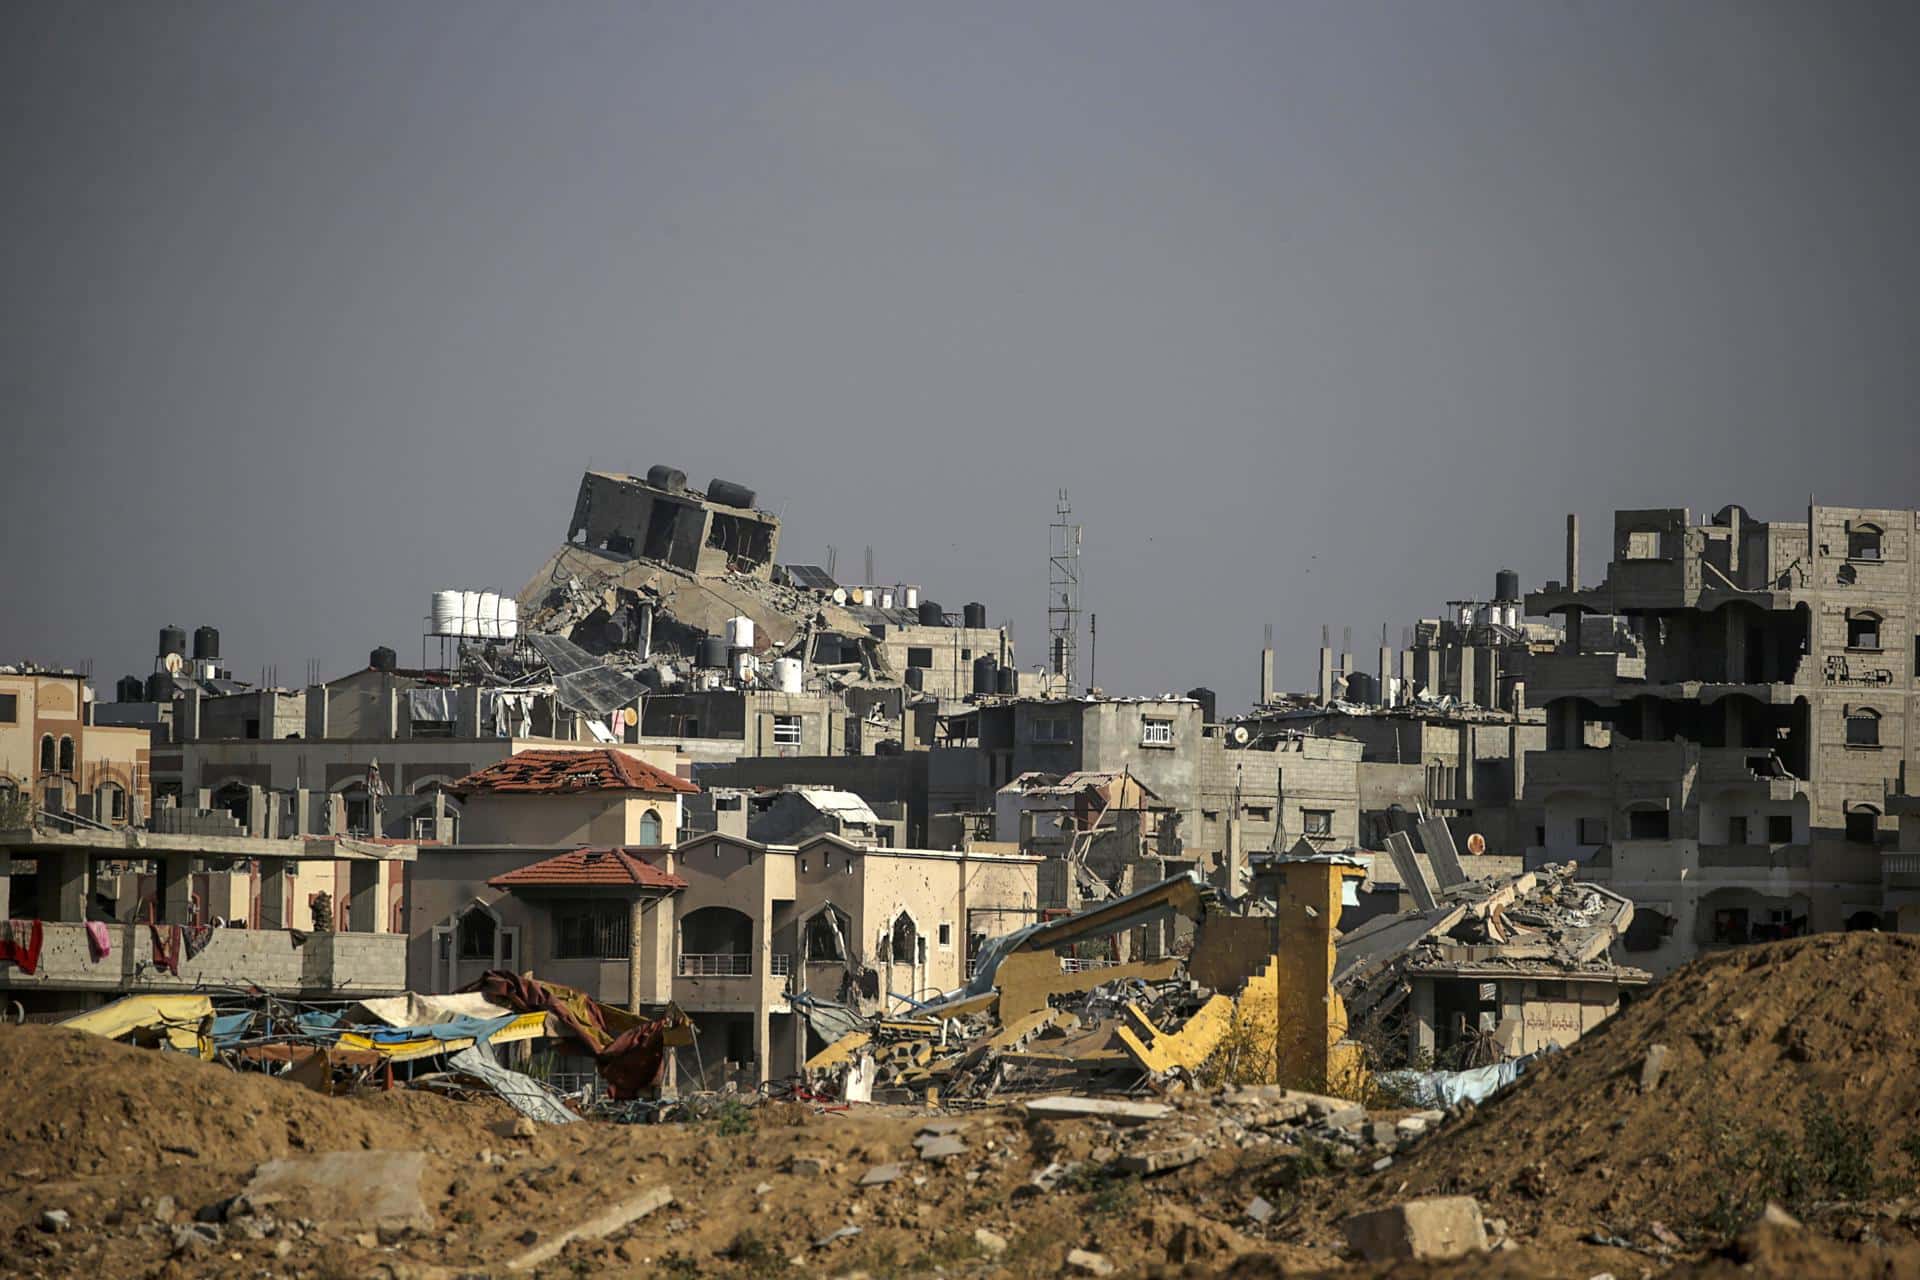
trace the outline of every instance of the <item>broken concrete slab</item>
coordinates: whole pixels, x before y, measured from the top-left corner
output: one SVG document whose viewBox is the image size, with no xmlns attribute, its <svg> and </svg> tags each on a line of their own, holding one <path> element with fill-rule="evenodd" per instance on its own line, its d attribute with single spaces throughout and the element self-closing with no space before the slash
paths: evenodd
<svg viewBox="0 0 1920 1280">
<path fill-rule="evenodd" d="M 1647 1093 L 1657 1089 L 1664 1074 L 1671 1055 L 1670 1049 L 1664 1044 L 1655 1043 L 1648 1046 L 1642 1061 L 1639 1080 L 1640 1092 Z"/>
<path fill-rule="evenodd" d="M 1082 1274 L 1103 1277 L 1113 1275 L 1116 1269 L 1114 1264 L 1104 1255 L 1076 1248 L 1069 1251 L 1065 1261 L 1068 1270 Z"/>
<path fill-rule="evenodd" d="M 1260 1196 L 1255 1196 L 1248 1204 L 1244 1211 L 1245 1218 L 1256 1225 L 1265 1225 L 1274 1217 L 1275 1207 L 1271 1202 Z"/>
<path fill-rule="evenodd" d="M 788 1172 L 801 1177 L 819 1177 L 827 1172 L 830 1162 L 820 1157 L 796 1156 L 789 1159 Z"/>
<path fill-rule="evenodd" d="M 890 1163 L 870 1167 L 857 1182 L 861 1186 L 874 1186 L 890 1184 L 904 1176 L 904 1166 L 897 1163 Z"/>
<path fill-rule="evenodd" d="M 1447 1260 L 1486 1250 L 1486 1237 L 1479 1204 L 1472 1197 L 1452 1196 L 1420 1199 L 1353 1216 L 1342 1224 L 1349 1246 L 1370 1262 L 1410 1259 Z"/>
<path fill-rule="evenodd" d="M 1173 1108 L 1162 1104 L 1113 1099 L 1061 1095 L 1033 1099 L 1023 1105 L 1028 1118 L 1045 1119 L 1101 1119 L 1120 1125 L 1142 1124 L 1173 1114 Z"/>
<path fill-rule="evenodd" d="M 972 1235 L 975 1245 L 983 1252 L 996 1257 L 1005 1253 L 1009 1244 L 1005 1237 L 985 1228 L 976 1228 Z"/>
<path fill-rule="evenodd" d="M 856 1225 L 846 1225 L 814 1241 L 812 1245 L 814 1249 L 826 1248 L 837 1242 L 857 1236 L 861 1234 L 862 1228 Z"/>
<path fill-rule="evenodd" d="M 241 1193 L 252 1203 L 272 1203 L 283 1206 L 285 1213 L 328 1226 L 361 1229 L 403 1224 L 429 1229 L 434 1223 L 418 1189 L 427 1163 L 422 1151 L 366 1150 L 286 1157 L 263 1163 Z"/>
<path fill-rule="evenodd" d="M 949 1135 L 930 1137 L 924 1144 L 919 1144 L 920 1159 L 924 1161 L 941 1162 L 967 1153 L 967 1144 L 960 1138 Z"/>
<path fill-rule="evenodd" d="M 1139 1175 L 1152 1175 L 1196 1163 L 1205 1156 L 1206 1148 L 1198 1142 L 1147 1152 L 1130 1153 L 1119 1158 L 1116 1166 L 1123 1172 Z"/>
<path fill-rule="evenodd" d="M 553 1258 L 576 1240 L 603 1238 L 673 1202 L 675 1197 L 667 1187 L 657 1187 L 605 1211 L 577 1227 L 562 1233 L 510 1260 L 507 1264 L 508 1271 L 527 1270 Z"/>
</svg>

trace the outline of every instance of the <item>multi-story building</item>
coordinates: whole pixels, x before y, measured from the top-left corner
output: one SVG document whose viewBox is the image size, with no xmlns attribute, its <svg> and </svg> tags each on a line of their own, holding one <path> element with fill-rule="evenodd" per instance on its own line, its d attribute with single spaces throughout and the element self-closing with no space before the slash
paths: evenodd
<svg viewBox="0 0 1920 1280">
<path fill-rule="evenodd" d="M 150 735 L 145 729 L 94 724 L 93 694 L 84 677 L 74 672 L 0 668 L 0 805 L 16 804 L 23 798 L 43 815 L 74 814 L 90 822 L 111 826 L 137 824 L 150 806 Z"/>
<path fill-rule="evenodd" d="M 1547 710 L 1547 743 L 1526 764 L 1526 795 L 1544 806 L 1545 840 L 1531 857 L 1577 860 L 1639 906 L 1624 946 L 1650 969 L 1669 969 L 1704 948 L 1795 934 L 1891 924 L 1883 894 L 1890 796 L 1920 763 L 1920 737 L 1909 728 L 1920 705 L 1920 512 L 1813 505 L 1804 521 L 1756 521 L 1736 505 L 1696 524 L 1685 508 L 1617 511 L 1606 581 L 1583 590 L 1578 581 L 1577 526 L 1570 521 L 1567 578 L 1528 596 L 1529 613 L 1563 615 L 1568 623 L 1561 651 L 1535 658 L 1526 698 Z M 1593 614 L 1624 615 L 1636 643 L 1614 652 L 1586 652 L 1580 618 Z"/>
</svg>

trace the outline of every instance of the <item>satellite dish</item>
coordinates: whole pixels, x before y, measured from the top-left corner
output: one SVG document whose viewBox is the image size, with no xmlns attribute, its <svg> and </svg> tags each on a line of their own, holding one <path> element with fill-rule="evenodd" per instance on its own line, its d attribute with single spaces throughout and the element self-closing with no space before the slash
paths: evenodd
<svg viewBox="0 0 1920 1280">
<path fill-rule="evenodd" d="M 1245 745 L 1250 739 L 1251 735 L 1249 730 L 1244 726 L 1236 725 L 1229 730 L 1229 739 L 1237 745 Z"/>
<path fill-rule="evenodd" d="M 167 672 L 172 675 L 178 675 L 184 669 L 184 661 L 179 653 L 169 653 L 164 656 L 163 665 Z"/>
<path fill-rule="evenodd" d="M 1484 854 L 1486 850 L 1486 841 L 1480 833 L 1474 832 L 1468 836 L 1466 844 L 1468 854 L 1477 856 Z"/>
<path fill-rule="evenodd" d="M 636 710 L 631 707 L 623 708 L 622 717 L 625 724 L 630 727 L 635 726 L 638 722 L 638 716 Z"/>
</svg>

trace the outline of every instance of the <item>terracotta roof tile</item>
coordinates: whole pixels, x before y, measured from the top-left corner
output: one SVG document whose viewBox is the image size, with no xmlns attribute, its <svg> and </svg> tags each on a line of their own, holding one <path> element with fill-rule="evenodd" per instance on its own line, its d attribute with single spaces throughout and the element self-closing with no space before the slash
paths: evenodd
<svg viewBox="0 0 1920 1280">
<path fill-rule="evenodd" d="M 599 849 L 583 848 L 546 859 L 492 878 L 487 882 L 494 888 L 535 887 L 637 887 L 667 890 L 684 889 L 687 883 L 676 875 L 663 871 L 628 849 L 620 848 Z"/>
<path fill-rule="evenodd" d="M 563 794 L 603 790 L 628 790 L 654 794 L 699 792 L 697 785 L 617 750 L 600 748 L 586 750 L 544 749 L 523 751 L 457 780 L 447 789 L 461 795 L 483 792 L 539 794 Z"/>
</svg>

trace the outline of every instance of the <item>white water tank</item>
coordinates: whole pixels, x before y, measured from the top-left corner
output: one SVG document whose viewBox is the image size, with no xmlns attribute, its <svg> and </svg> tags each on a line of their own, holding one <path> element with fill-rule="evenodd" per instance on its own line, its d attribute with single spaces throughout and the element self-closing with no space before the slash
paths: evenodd
<svg viewBox="0 0 1920 1280">
<path fill-rule="evenodd" d="M 461 606 L 461 592 L 457 590 L 441 590 L 433 593 L 431 608 L 431 634 L 442 636 L 458 634 Z"/>
<path fill-rule="evenodd" d="M 737 616 L 727 619 L 725 625 L 725 634 L 727 645 L 730 649 L 752 649 L 754 645 L 754 624 L 751 618 L 743 616 Z"/>
<path fill-rule="evenodd" d="M 498 619 L 499 597 L 496 592 L 484 591 L 479 594 L 478 608 L 476 616 L 476 633 L 479 638 L 498 638 Z"/>
<path fill-rule="evenodd" d="M 801 693 L 803 685 L 803 666 L 799 660 L 791 657 L 782 657 L 774 660 L 772 667 L 774 688 L 783 693 Z"/>
<path fill-rule="evenodd" d="M 462 591 L 461 596 L 461 614 L 459 627 L 454 634 L 465 637 L 477 637 L 481 593 L 477 591 Z"/>
<path fill-rule="evenodd" d="M 920 599 L 920 589 L 914 585 L 905 585 L 900 588 L 901 608 L 911 611 L 917 610 Z"/>
<path fill-rule="evenodd" d="M 1473 605 L 1463 603 L 1458 606 L 1457 622 L 1462 627 L 1472 626 L 1473 621 Z"/>
<path fill-rule="evenodd" d="M 1510 602 L 1505 603 L 1506 623 L 1508 627 L 1518 629 L 1523 625 L 1522 606 L 1517 602 Z"/>
<path fill-rule="evenodd" d="M 755 677 L 758 667 L 758 661 L 755 655 L 750 652 L 741 652 L 734 655 L 733 668 L 736 679 L 742 683 L 750 682 Z"/>
<path fill-rule="evenodd" d="M 498 636 L 503 639 L 512 639 L 518 635 L 518 617 L 517 600 L 511 597 L 502 596 L 499 601 L 498 624 Z"/>
</svg>

